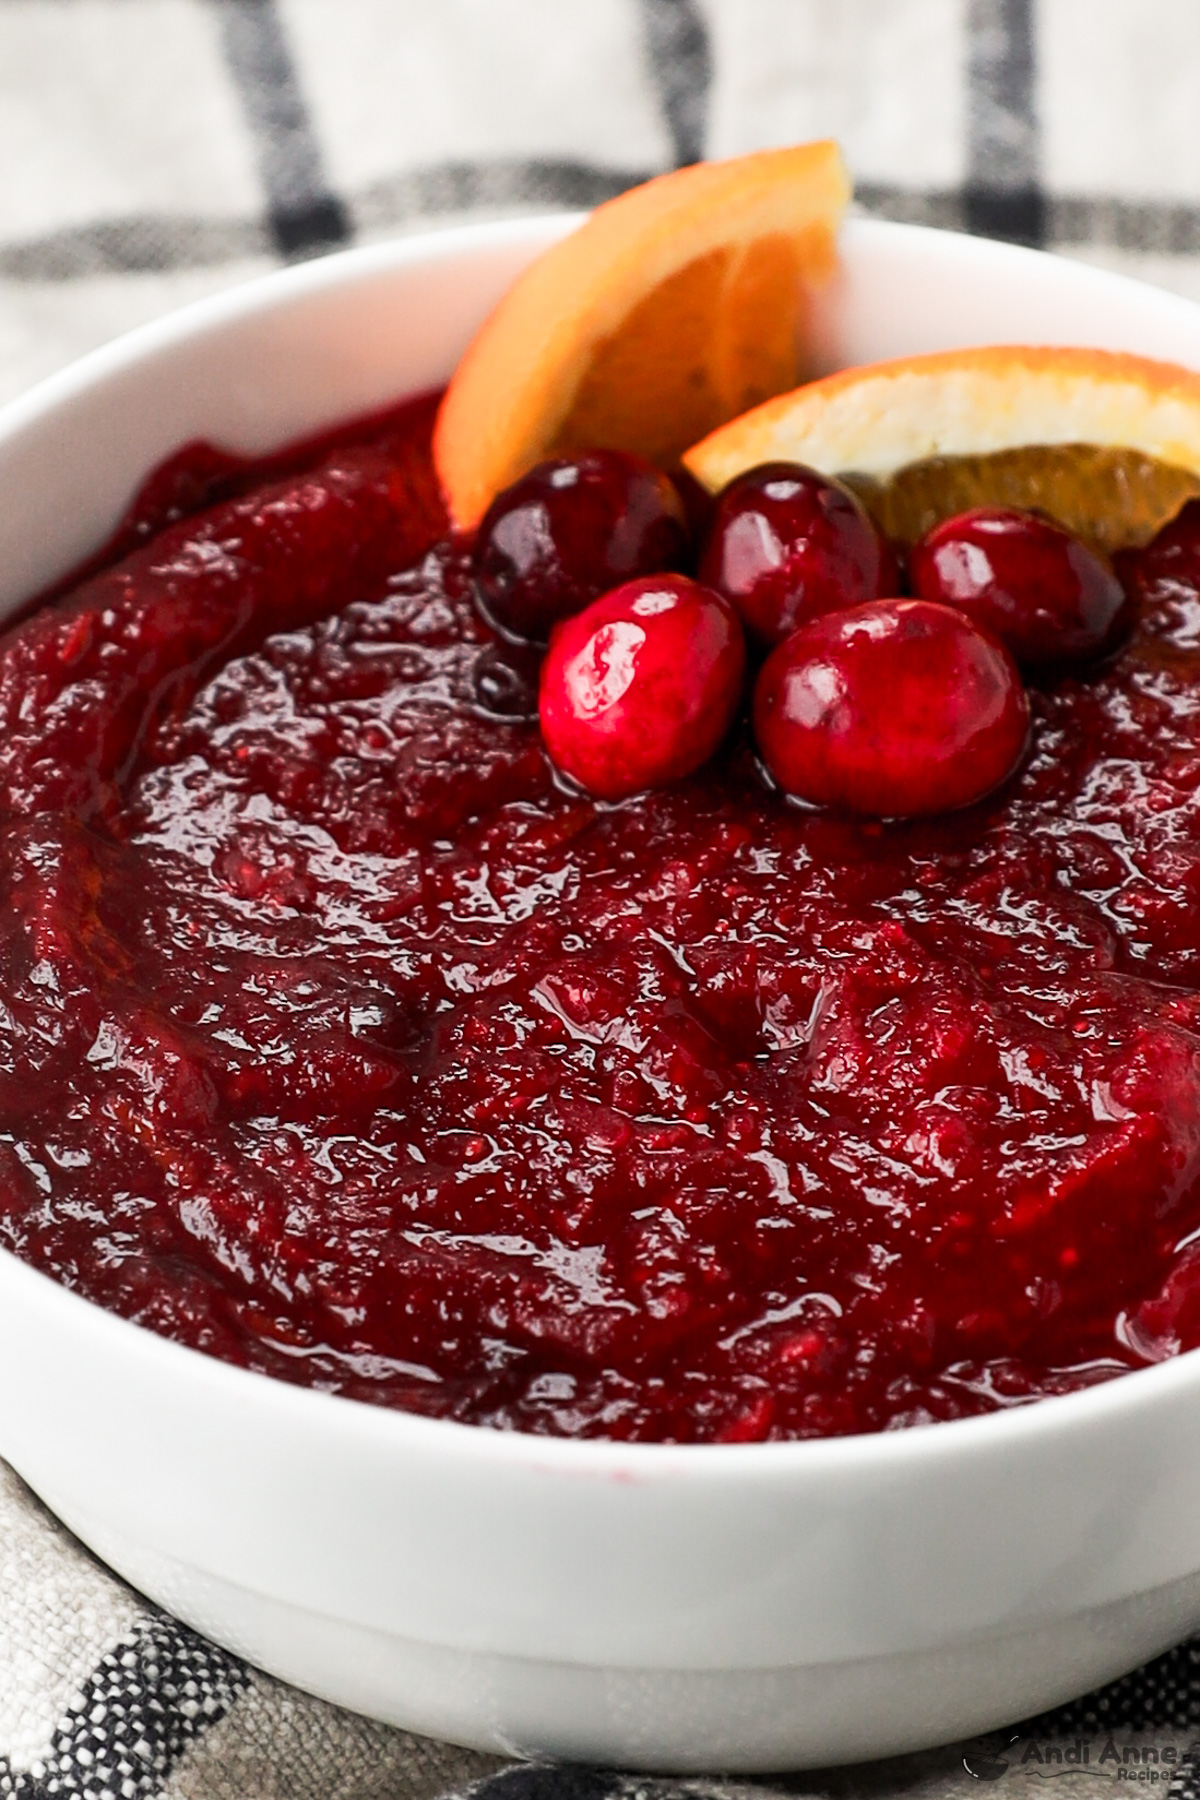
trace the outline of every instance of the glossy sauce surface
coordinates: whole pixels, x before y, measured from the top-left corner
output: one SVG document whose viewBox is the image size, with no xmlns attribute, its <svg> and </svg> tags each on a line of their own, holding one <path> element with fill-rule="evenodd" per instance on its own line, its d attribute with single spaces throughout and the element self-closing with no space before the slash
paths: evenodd
<svg viewBox="0 0 1200 1800">
<path fill-rule="evenodd" d="M 505 672 L 469 601 L 466 545 L 447 541 L 427 458 L 427 402 L 261 491 L 179 523 L 0 640 L 0 1242 L 93 1300 L 179 1340 L 280 1377 L 431 1414 L 543 1432 L 679 1441 L 841 1434 L 975 1412 L 1100 1380 L 1200 1338 L 1200 1274 L 1187 1247 L 1200 1225 L 1200 607 L 1184 585 L 1150 593 L 1133 639 L 1111 666 L 1035 691 L 1032 749 L 1014 780 L 975 809 L 906 827 L 857 823 L 790 808 L 764 786 L 744 737 L 690 781 L 614 808 L 561 791 L 519 703 L 529 669 Z"/>
</svg>

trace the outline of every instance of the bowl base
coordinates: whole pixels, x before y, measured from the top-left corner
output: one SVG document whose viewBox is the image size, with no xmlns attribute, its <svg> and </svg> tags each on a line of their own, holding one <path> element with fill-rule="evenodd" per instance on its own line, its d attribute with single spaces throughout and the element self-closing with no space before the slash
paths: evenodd
<svg viewBox="0 0 1200 1800">
<path fill-rule="evenodd" d="M 1029 1628 L 966 1639 L 945 1647 L 850 1660 L 764 1668 L 645 1668 L 572 1664 L 449 1647 L 346 1621 L 259 1593 L 131 1542 L 110 1527 L 42 1491 L 42 1498 L 86 1545 L 147 1597 L 246 1661 L 314 1695 L 379 1721 L 476 1750 L 521 1758 L 592 1763 L 658 1773 L 775 1772 L 858 1762 L 936 1747 L 1016 1722 L 1078 1696 L 1149 1660 L 1200 1627 L 1200 1573 L 1138 1595 Z"/>
</svg>

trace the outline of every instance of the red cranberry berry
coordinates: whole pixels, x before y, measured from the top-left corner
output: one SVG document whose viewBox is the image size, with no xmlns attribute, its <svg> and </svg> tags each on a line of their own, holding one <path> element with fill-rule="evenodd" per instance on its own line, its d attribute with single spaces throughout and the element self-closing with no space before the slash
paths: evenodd
<svg viewBox="0 0 1200 1800">
<path fill-rule="evenodd" d="M 799 464 L 776 462 L 755 467 L 734 480 L 719 496 L 700 560 L 699 578 L 731 599 L 751 633 L 764 644 L 775 645 L 812 617 L 898 591 L 894 554 L 876 529 L 860 500 L 849 488 Z"/>
<path fill-rule="evenodd" d="M 689 535 L 682 501 L 668 477 L 640 458 L 619 451 L 600 449 L 543 461 L 495 498 L 481 522 L 473 550 L 473 572 L 478 603 L 487 621 L 508 638 L 545 643 L 554 625 L 586 606 L 593 598 L 632 577 L 681 566 L 688 556 Z"/>
<path fill-rule="evenodd" d="M 1141 617 L 1143 629 L 1152 637 L 1167 639 L 1180 649 L 1195 649 L 1200 643 L 1200 499 L 1191 499 L 1145 546 L 1118 551 L 1113 561 Z"/>
<path fill-rule="evenodd" d="M 1120 582 L 1105 561 L 1060 526 L 1032 512 L 980 507 L 936 525 L 911 551 L 909 566 L 911 587 L 918 596 L 958 608 L 1003 641 L 1023 668 L 1036 669 L 1091 659 L 1115 644 L 1126 627 L 1131 610 Z"/>
<path fill-rule="evenodd" d="M 1027 697 L 1008 650 L 959 611 L 922 600 L 886 600 L 822 616 L 803 627 L 770 655 L 759 676 L 754 697 L 754 730 L 766 767 L 785 792 L 804 801 L 879 816 L 914 816 L 949 811 L 981 799 L 1013 772 L 1027 741 L 1030 715 Z"/>
<path fill-rule="evenodd" d="M 554 763 L 595 797 L 616 800 L 688 775 L 710 758 L 729 728 L 741 697 L 745 665 L 744 637 L 736 612 L 723 597 L 681 575 L 666 575 L 629 582 L 602 597 L 555 629 L 543 668 L 540 693 L 540 717 L 545 744 Z"/>
</svg>

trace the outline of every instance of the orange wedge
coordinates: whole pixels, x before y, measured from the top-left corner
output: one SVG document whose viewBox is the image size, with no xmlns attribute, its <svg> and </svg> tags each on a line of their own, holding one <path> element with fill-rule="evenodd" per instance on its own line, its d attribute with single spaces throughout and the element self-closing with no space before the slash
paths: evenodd
<svg viewBox="0 0 1200 1800">
<path fill-rule="evenodd" d="M 763 399 L 793 386 L 805 368 L 805 335 L 812 293 L 833 270 L 835 229 L 850 192 L 837 146 L 820 142 L 689 167 L 652 180 L 609 201 L 523 273 L 472 341 L 443 398 L 434 436 L 434 459 L 453 518 L 462 528 L 476 524 L 494 495 L 547 455 L 593 445 L 631 450 L 669 468 L 696 438 Z"/>
<path fill-rule="evenodd" d="M 895 513 L 892 535 L 909 536 L 900 514 L 935 511 L 939 493 L 949 496 L 942 516 L 966 503 L 1020 504 L 1021 483 L 1031 489 L 1025 503 L 1037 504 L 1098 541 L 1130 542 L 1149 534 L 1197 488 L 1200 475 L 1200 373 L 1127 354 L 1088 349 L 1004 346 L 939 353 L 853 368 L 776 397 L 713 431 L 684 453 L 684 466 L 712 493 L 755 464 L 783 459 L 858 478 L 871 510 Z M 1036 446 L 1071 447 L 1062 457 L 1033 454 Z"/>
</svg>

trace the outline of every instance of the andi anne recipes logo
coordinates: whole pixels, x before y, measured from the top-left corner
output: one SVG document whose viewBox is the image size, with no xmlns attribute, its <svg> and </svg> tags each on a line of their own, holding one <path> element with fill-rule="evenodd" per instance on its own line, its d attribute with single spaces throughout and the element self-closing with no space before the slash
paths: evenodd
<svg viewBox="0 0 1200 1800">
<path fill-rule="evenodd" d="M 996 1782 L 1014 1776 L 1046 1782 L 1084 1776 L 1146 1787 L 1166 1788 L 1180 1773 L 1182 1764 L 1193 1762 L 1200 1753 L 1200 1742 L 1187 1737 L 1131 1732 L 1071 1739 L 1038 1736 L 1014 1730 L 978 1738 L 965 1751 L 962 1758 L 964 1771 L 978 1782 Z"/>
</svg>

